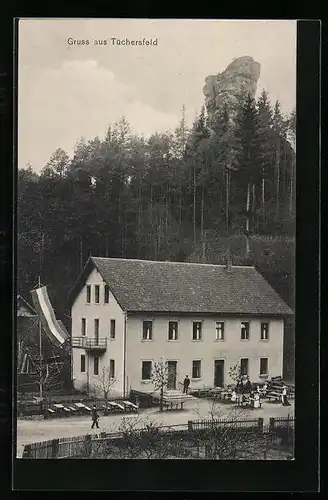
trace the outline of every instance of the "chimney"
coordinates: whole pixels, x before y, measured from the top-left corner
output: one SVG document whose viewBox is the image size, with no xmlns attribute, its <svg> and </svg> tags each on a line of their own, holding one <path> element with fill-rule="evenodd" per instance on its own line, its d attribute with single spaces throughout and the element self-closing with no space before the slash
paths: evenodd
<svg viewBox="0 0 328 500">
<path fill-rule="evenodd" d="M 230 273 L 232 269 L 232 258 L 231 251 L 229 250 L 226 256 L 226 271 Z"/>
</svg>

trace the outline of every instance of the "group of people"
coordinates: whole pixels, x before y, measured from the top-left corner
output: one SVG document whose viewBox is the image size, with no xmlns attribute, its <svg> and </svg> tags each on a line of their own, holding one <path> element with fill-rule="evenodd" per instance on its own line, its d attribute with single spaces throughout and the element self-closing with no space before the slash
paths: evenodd
<svg viewBox="0 0 328 500">
<path fill-rule="evenodd" d="M 258 385 L 255 390 L 248 376 L 244 376 L 239 379 L 234 390 L 232 391 L 231 400 L 232 402 L 245 401 L 245 394 L 248 394 L 252 407 L 256 408 L 260 408 L 260 399 L 266 396 L 268 392 L 268 384 L 266 381 L 262 387 Z M 287 396 L 287 386 L 283 385 L 281 396 L 281 402 L 283 406 L 290 406 Z"/>
</svg>

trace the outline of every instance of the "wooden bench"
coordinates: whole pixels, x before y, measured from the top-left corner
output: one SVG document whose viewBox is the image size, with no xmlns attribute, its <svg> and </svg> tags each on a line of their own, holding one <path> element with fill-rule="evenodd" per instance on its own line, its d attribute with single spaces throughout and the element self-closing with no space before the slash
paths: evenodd
<svg viewBox="0 0 328 500">
<path fill-rule="evenodd" d="M 282 394 L 277 392 L 269 392 L 266 397 L 267 398 L 269 402 L 276 402 L 281 401 L 281 398 Z"/>
<path fill-rule="evenodd" d="M 179 410 L 183 410 L 183 407 L 184 401 L 165 400 L 163 402 L 163 406 L 164 406 L 166 411 Z"/>
</svg>

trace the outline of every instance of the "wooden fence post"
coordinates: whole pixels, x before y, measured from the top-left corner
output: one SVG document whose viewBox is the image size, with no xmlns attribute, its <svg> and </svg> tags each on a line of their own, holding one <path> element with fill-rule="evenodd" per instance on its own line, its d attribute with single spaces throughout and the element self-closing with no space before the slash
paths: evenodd
<svg viewBox="0 0 328 500">
<path fill-rule="evenodd" d="M 273 417 L 271 417 L 269 421 L 269 431 L 273 431 L 275 427 L 275 418 Z"/>
<path fill-rule="evenodd" d="M 193 421 L 190 421 L 189 419 L 188 424 L 188 431 L 193 431 Z"/>
<path fill-rule="evenodd" d="M 259 419 L 258 417 L 258 432 L 259 434 L 263 434 L 263 424 L 264 420 L 261 416 Z"/>
<path fill-rule="evenodd" d="M 54 459 L 58 458 L 59 446 L 59 439 L 54 439 L 52 440 L 51 449 L 51 458 L 55 458 Z"/>
<path fill-rule="evenodd" d="M 31 445 L 25 445 L 22 456 L 22 458 L 31 458 L 32 452 L 31 454 L 32 449 L 31 451 Z"/>
<path fill-rule="evenodd" d="M 91 435 L 86 435 L 85 438 L 85 453 L 87 457 L 90 457 L 92 453 L 92 440 Z"/>
</svg>

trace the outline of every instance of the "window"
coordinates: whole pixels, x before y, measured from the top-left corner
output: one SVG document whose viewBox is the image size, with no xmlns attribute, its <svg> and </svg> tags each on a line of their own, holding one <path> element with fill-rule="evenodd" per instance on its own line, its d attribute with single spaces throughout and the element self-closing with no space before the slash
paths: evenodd
<svg viewBox="0 0 328 500">
<path fill-rule="evenodd" d="M 152 321 L 143 321 L 143 332 L 142 336 L 143 340 L 151 340 L 152 338 Z"/>
<path fill-rule="evenodd" d="M 171 340 L 177 340 L 178 338 L 178 322 L 176 321 L 169 321 L 168 330 L 168 339 Z"/>
<path fill-rule="evenodd" d="M 268 373 L 268 358 L 260 358 L 260 375 L 267 375 Z"/>
<path fill-rule="evenodd" d="M 216 328 L 216 340 L 224 340 L 224 322 L 216 322 L 215 326 Z"/>
<path fill-rule="evenodd" d="M 151 380 L 151 374 L 152 362 L 150 361 L 143 361 L 142 364 L 142 380 Z"/>
<path fill-rule="evenodd" d="M 110 378 L 115 378 L 115 360 L 111 359 L 110 358 L 109 374 Z"/>
<path fill-rule="evenodd" d="M 200 322 L 193 322 L 193 340 L 201 340 L 202 330 L 202 323 Z"/>
<path fill-rule="evenodd" d="M 197 379 L 201 378 L 201 361 L 199 360 L 194 360 L 192 363 L 192 377 L 193 379 Z"/>
<path fill-rule="evenodd" d="M 85 355 L 81 355 L 81 371 L 82 373 L 85 372 Z"/>
<path fill-rule="evenodd" d="M 104 287 L 104 302 L 105 304 L 109 303 L 109 287 L 110 286 L 106 285 Z"/>
<path fill-rule="evenodd" d="M 110 338 L 114 339 L 115 337 L 115 328 L 116 324 L 115 319 L 111 319 L 110 322 Z"/>
<path fill-rule="evenodd" d="M 87 303 L 89 303 L 90 305 L 91 301 L 91 286 L 89 285 L 87 285 L 86 290 L 86 299 Z"/>
<path fill-rule="evenodd" d="M 95 285 L 95 303 L 99 304 L 100 294 L 100 287 L 99 285 Z"/>
<path fill-rule="evenodd" d="M 261 340 L 268 340 L 269 336 L 269 323 L 261 323 Z"/>
<path fill-rule="evenodd" d="M 82 335 L 86 335 L 86 318 L 82 318 L 81 323 L 81 333 Z"/>
<path fill-rule="evenodd" d="M 248 358 L 242 358 L 240 364 L 240 369 L 241 375 L 248 375 L 248 362 L 249 362 Z"/>
<path fill-rule="evenodd" d="M 96 340 L 97 344 L 98 343 L 99 337 L 99 319 L 95 318 L 97 319 L 94 319 L 94 336 Z"/>
<path fill-rule="evenodd" d="M 241 325 L 241 339 L 244 340 L 248 340 L 249 338 L 249 322 L 242 322 Z"/>
<path fill-rule="evenodd" d="M 99 373 L 99 357 L 95 357 L 94 360 L 94 375 L 98 375 Z"/>
</svg>

